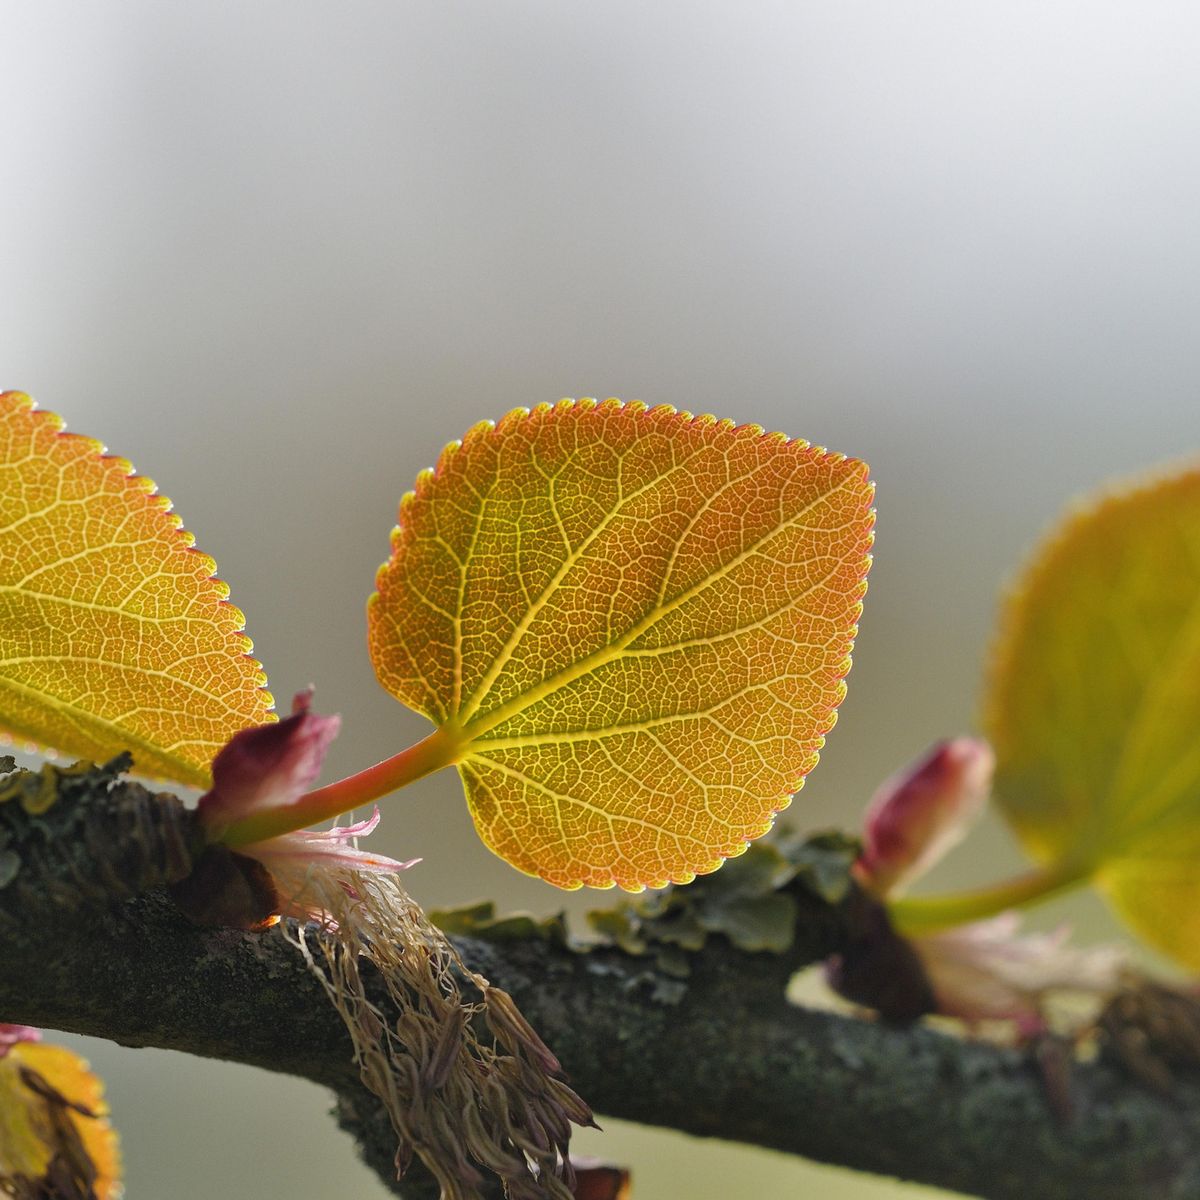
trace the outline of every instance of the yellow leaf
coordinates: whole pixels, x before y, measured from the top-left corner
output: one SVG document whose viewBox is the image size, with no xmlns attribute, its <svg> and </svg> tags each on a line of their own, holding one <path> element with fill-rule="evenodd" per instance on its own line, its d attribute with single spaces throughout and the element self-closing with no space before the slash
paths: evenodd
<svg viewBox="0 0 1200 1200">
<path fill-rule="evenodd" d="M 26 1195 L 19 1185 L 35 1188 L 29 1194 L 51 1196 L 65 1200 L 116 1200 L 121 1195 L 118 1139 L 107 1118 L 102 1085 L 84 1060 L 62 1047 L 38 1043 L 21 1043 L 0 1059 L 0 1194 Z"/>
<path fill-rule="evenodd" d="M 1026 848 L 1042 863 L 1068 863 L 1078 874 L 1090 874 L 1136 931 L 1184 963 L 1200 968 L 1200 628 L 1200 469 L 1193 468 L 1101 498 L 1076 511 L 1040 551 L 1006 606 L 986 704 L 986 724 L 997 753 L 997 799 Z"/>
<path fill-rule="evenodd" d="M 62 422 L 53 414 L 36 410 L 28 396 L 0 392 L 0 727 L 17 737 L 83 757 L 101 760 L 125 748 L 133 751 L 139 771 L 199 786 L 206 785 L 212 755 L 240 728 L 272 719 L 264 674 L 249 652 L 242 614 L 227 601 L 228 587 L 213 577 L 214 561 L 193 549 L 193 539 L 150 480 L 132 474 L 129 462 L 105 455 L 98 441 L 61 432 Z"/>
<path fill-rule="evenodd" d="M 518 868 L 564 888 L 661 886 L 713 870 L 765 831 L 813 766 L 842 699 L 869 561 L 872 489 L 863 463 L 750 427 L 636 403 L 565 401 L 475 426 L 402 501 L 391 560 L 381 570 L 369 609 L 370 649 L 377 674 L 387 690 L 440 725 L 461 773 L 476 826 L 488 846 Z"/>
</svg>

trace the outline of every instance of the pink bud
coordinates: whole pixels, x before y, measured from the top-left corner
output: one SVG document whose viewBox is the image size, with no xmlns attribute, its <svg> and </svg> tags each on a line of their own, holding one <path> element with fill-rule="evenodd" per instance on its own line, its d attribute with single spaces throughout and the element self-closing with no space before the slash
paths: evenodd
<svg viewBox="0 0 1200 1200">
<path fill-rule="evenodd" d="M 292 715 L 279 722 L 245 729 L 234 735 L 212 762 L 213 787 L 199 802 L 198 811 L 211 844 L 192 876 L 174 889 L 177 902 L 197 923 L 258 927 L 274 913 L 323 918 L 316 890 L 308 886 L 313 870 L 345 869 L 351 871 L 387 874 L 406 869 L 418 860 L 403 862 L 357 848 L 356 839 L 369 835 L 379 823 L 378 809 L 371 818 L 326 830 L 302 829 L 239 846 L 232 853 L 218 843 L 231 824 L 255 813 L 296 805 L 319 774 L 326 749 L 339 730 L 340 718 L 319 716 L 310 711 L 311 690 L 295 696 Z"/>
<path fill-rule="evenodd" d="M 295 695 L 292 715 L 278 722 L 256 726 L 238 732 L 218 753 L 212 764 L 213 788 L 198 802 L 199 813 L 211 840 L 216 841 L 230 824 L 253 813 L 286 806 L 298 800 L 317 778 L 327 749 L 340 727 L 339 716 L 323 717 L 310 712 L 311 690 Z"/>
<path fill-rule="evenodd" d="M 855 867 L 861 885 L 879 896 L 894 896 L 928 869 L 961 840 L 982 810 L 989 794 L 995 757 L 985 740 L 963 737 L 937 744 L 922 761 L 884 782 L 871 801 L 865 818 L 864 849 Z"/>
</svg>

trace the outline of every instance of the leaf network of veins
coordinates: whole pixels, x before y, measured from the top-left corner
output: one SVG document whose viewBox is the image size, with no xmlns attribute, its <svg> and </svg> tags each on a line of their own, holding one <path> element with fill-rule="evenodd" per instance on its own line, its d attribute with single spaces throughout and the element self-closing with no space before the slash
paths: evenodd
<svg viewBox="0 0 1200 1200">
<path fill-rule="evenodd" d="M 853 481 L 849 476 L 810 500 L 800 511 L 780 523 L 675 597 L 666 599 L 681 547 L 697 522 L 724 493 L 754 477 L 755 468 L 729 479 L 706 498 L 677 537 L 663 576 L 656 604 L 621 635 L 481 717 L 476 717 L 505 667 L 509 663 L 534 620 L 547 606 L 565 577 L 628 504 L 656 488 L 666 486 L 670 477 L 687 469 L 707 448 L 699 448 L 675 465 L 625 495 L 622 487 L 614 507 L 573 549 L 553 494 L 559 476 L 534 464 L 550 488 L 550 505 L 567 553 L 551 579 L 529 605 L 472 694 L 463 701 L 460 696 L 463 659 L 462 613 L 468 570 L 492 490 L 483 495 L 465 480 L 480 502 L 474 508 L 474 524 L 465 556 L 458 555 L 441 536 L 432 535 L 455 561 L 460 576 L 457 610 L 452 616 L 455 632 L 455 713 L 443 722 L 447 728 L 467 733 L 476 751 L 491 743 L 479 744 L 479 738 L 492 728 L 603 664 L 626 653 L 629 645 L 670 613 L 712 585 L 720 576 L 761 551 L 763 546 L 788 528 L 794 527 L 807 513 Z M 798 603 L 838 574 L 836 564 L 827 575 L 774 611 L 720 635 L 694 639 L 697 645 L 739 635 Z M 533 744 L 544 740 L 533 734 L 516 740 L 521 744 Z M 674 646 L 655 648 L 655 654 L 678 648 Z M 597 730 L 579 730 L 580 734 L 603 732 L 605 726 Z"/>
</svg>

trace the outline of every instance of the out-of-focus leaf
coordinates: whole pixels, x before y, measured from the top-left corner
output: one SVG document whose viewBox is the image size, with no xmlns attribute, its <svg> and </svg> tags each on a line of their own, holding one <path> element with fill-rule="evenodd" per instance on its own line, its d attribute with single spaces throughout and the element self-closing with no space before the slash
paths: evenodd
<svg viewBox="0 0 1200 1200">
<path fill-rule="evenodd" d="M 477 829 L 490 848 L 517 867 L 562 887 L 619 885 L 633 891 L 710 872 L 765 831 L 814 765 L 841 700 L 869 562 L 873 495 L 864 464 L 757 428 L 639 404 L 564 402 L 477 426 L 445 452 L 402 503 L 390 561 L 381 569 L 369 611 L 371 660 L 384 687 L 441 726 L 446 762 L 457 761 Z"/>
<path fill-rule="evenodd" d="M 1108 495 L 1073 513 L 1037 555 L 1005 607 L 986 705 L 986 725 L 997 754 L 996 798 L 1025 846 L 1038 861 L 1092 876 L 1127 921 L 1148 940 L 1190 967 L 1200 967 L 1200 607 L 1200 470 L 1191 468 L 1120 493 Z"/>
<path fill-rule="evenodd" d="M 86 1062 L 61 1046 L 27 1042 L 14 1046 L 0 1061 L 0 1191 L 3 1195 L 52 1197 L 56 1200 L 116 1200 L 122 1194 L 117 1137 L 106 1118 L 107 1108 L 102 1099 L 103 1087 Z"/>
<path fill-rule="evenodd" d="M 193 548 L 193 539 L 150 480 L 134 475 L 127 461 L 104 454 L 101 443 L 64 432 L 56 415 L 35 409 L 28 396 L 0 392 L 0 727 L 21 739 L 100 761 L 129 748 L 141 772 L 205 787 L 211 758 L 237 729 L 272 719 L 261 666 L 252 658 L 241 612 L 229 603 L 227 586 L 213 576 L 215 563 Z"/>
</svg>

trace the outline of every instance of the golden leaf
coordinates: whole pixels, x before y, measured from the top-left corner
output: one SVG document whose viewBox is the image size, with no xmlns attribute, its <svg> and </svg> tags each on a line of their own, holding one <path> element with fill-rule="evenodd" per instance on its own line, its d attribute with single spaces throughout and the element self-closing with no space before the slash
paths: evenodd
<svg viewBox="0 0 1200 1200">
<path fill-rule="evenodd" d="M 107 1120 L 102 1085 L 85 1061 L 63 1047 L 38 1043 L 21 1043 L 0 1059 L 0 1190 L 2 1194 L 52 1196 L 67 1200 L 116 1200 L 121 1195 L 119 1150 L 116 1134 Z"/>
<path fill-rule="evenodd" d="M 213 576 L 215 563 L 193 548 L 193 539 L 150 480 L 132 474 L 128 461 L 105 455 L 99 442 L 63 432 L 59 417 L 36 409 L 28 396 L 0 392 L 0 727 L 16 737 L 99 761 L 125 748 L 133 751 L 139 771 L 204 787 L 213 754 L 240 728 L 272 719 L 264 674 L 250 652 L 241 612 L 227 602 L 228 588 Z"/>
<path fill-rule="evenodd" d="M 447 451 L 402 502 L 390 560 L 380 571 L 369 611 L 370 651 L 379 680 L 399 699 L 437 723 L 462 776 L 473 818 L 484 842 L 509 863 L 562 887 L 659 886 L 713 870 L 766 830 L 814 765 L 842 698 L 869 564 L 873 493 L 864 464 L 751 426 L 611 400 L 563 402 L 478 425 Z"/>
</svg>

